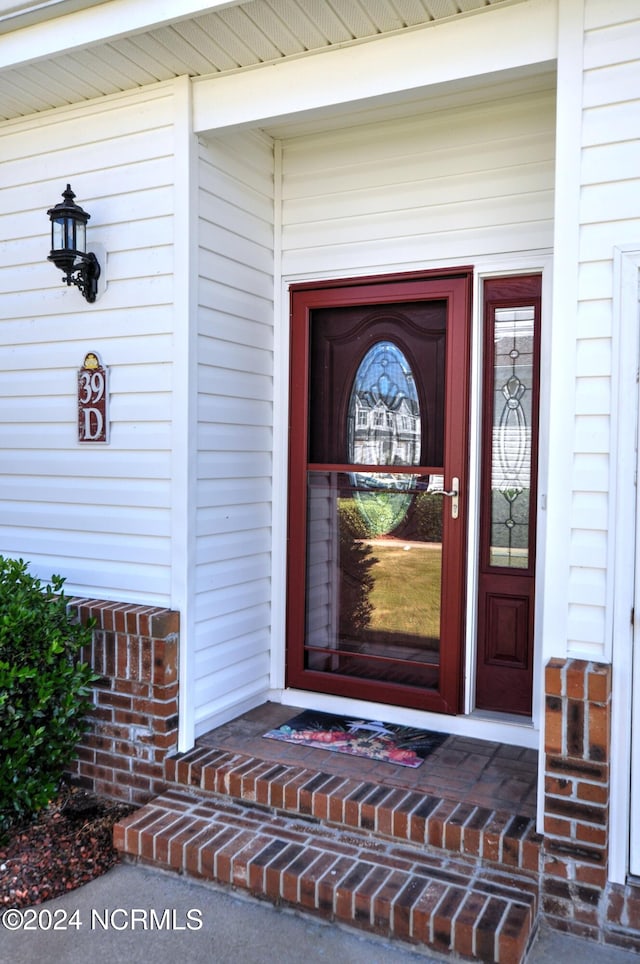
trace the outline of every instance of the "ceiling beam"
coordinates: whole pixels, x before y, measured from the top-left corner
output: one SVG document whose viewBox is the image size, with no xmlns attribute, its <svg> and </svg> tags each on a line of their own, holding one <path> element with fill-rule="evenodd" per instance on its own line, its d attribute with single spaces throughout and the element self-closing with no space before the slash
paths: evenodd
<svg viewBox="0 0 640 964">
<path fill-rule="evenodd" d="M 530 0 L 513 5 L 485 8 L 480 14 L 440 23 L 436 22 L 399 34 L 332 48 L 276 63 L 227 74 L 193 79 L 193 122 L 196 133 L 252 126 L 263 126 L 292 119 L 300 120 L 316 111 L 348 104 L 358 107 L 378 99 L 470 78 L 553 62 L 557 55 L 557 0 Z"/>
</svg>

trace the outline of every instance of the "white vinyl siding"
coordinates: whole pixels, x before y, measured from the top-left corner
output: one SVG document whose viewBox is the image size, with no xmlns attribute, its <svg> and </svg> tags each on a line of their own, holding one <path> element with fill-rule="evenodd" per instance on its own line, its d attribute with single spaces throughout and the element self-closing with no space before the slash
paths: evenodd
<svg viewBox="0 0 640 964">
<path fill-rule="evenodd" d="M 372 124 L 283 141 L 283 273 L 286 277 L 357 274 L 389 269 L 472 263 L 486 256 L 545 249 L 552 245 L 554 157 L 554 90 L 541 90 L 444 111 L 428 111 Z"/>
<path fill-rule="evenodd" d="M 129 95 L 120 95 L 2 125 L 2 187 L 0 287 L 0 344 L 3 360 L 0 388 L 0 498 L 4 507 L 0 524 L 0 553 L 27 559 L 36 573 L 47 579 L 53 571 L 66 577 L 68 593 L 135 602 L 170 603 L 171 417 L 173 302 L 173 172 L 175 107 L 172 85 L 160 85 Z M 76 288 L 63 285 L 61 273 L 46 259 L 51 245 L 47 209 L 58 203 L 68 182 L 78 202 L 91 216 L 87 231 L 88 250 L 97 245 L 102 254 L 102 281 L 107 283 L 95 304 L 88 305 Z M 77 442 L 77 373 L 88 351 L 96 351 L 109 371 L 110 444 L 82 445 Z"/>
<path fill-rule="evenodd" d="M 271 540 L 273 369 L 273 147 L 270 139 L 252 132 L 199 143 L 199 236 L 200 264 L 198 330 L 198 428 L 195 614 L 195 735 L 263 700 L 269 690 L 271 602 Z"/>
<path fill-rule="evenodd" d="M 610 559 L 609 506 L 612 399 L 616 392 L 611 383 L 612 367 L 613 247 L 640 241 L 640 94 L 637 79 L 640 75 L 640 55 L 637 44 L 640 16 L 636 0 L 586 0 L 583 81 L 579 271 L 578 338 L 576 348 L 576 403 L 569 595 L 568 650 L 598 658 L 611 659 L 611 618 L 607 618 L 608 588 L 607 567 Z"/>
<path fill-rule="evenodd" d="M 310 647 L 326 648 L 336 644 L 338 637 L 339 583 L 338 575 L 340 566 L 338 536 L 338 522 L 336 518 L 337 492 L 334 475 L 314 472 L 316 485 L 309 488 L 307 515 L 307 539 L 306 604 L 305 643 Z M 308 668 L 323 670 L 327 668 L 327 658 L 324 653 L 317 657 L 310 653 L 308 657 Z"/>
</svg>

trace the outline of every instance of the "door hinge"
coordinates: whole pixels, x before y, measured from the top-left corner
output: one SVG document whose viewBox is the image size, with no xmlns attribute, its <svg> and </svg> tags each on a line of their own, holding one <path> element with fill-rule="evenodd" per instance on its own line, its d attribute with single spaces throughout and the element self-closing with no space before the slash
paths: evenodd
<svg viewBox="0 0 640 964">
<path fill-rule="evenodd" d="M 635 607 L 631 608 L 630 618 L 630 622 L 631 626 L 635 626 Z"/>
</svg>

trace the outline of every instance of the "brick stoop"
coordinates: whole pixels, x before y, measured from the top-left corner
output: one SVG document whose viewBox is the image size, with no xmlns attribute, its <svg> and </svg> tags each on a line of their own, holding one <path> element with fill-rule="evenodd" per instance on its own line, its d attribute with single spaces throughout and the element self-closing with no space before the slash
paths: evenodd
<svg viewBox="0 0 640 964">
<path fill-rule="evenodd" d="M 166 778 L 173 786 L 115 827 L 113 840 L 121 853 L 176 871 L 250 891 L 255 896 L 434 951 L 498 964 L 518 964 L 525 959 L 537 923 L 541 840 L 531 818 L 455 802 L 405 788 L 352 779 L 305 767 L 284 765 L 233 752 L 197 746 L 192 752 L 165 760 Z"/>
</svg>

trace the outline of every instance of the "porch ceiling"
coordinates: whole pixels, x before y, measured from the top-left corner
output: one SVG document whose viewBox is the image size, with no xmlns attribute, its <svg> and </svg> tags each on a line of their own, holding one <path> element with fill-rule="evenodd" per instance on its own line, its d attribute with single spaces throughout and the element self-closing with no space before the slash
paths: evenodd
<svg viewBox="0 0 640 964">
<path fill-rule="evenodd" d="M 441 20 L 490 12 L 492 8 L 521 3 L 527 0 L 366 0 L 250 0 L 244 3 L 210 4 L 217 7 L 190 17 L 161 17 L 168 4 L 149 4 L 153 12 L 157 9 L 158 23 L 122 33 L 123 0 L 59 0 L 50 4 L 0 2 L 0 119 L 10 119 L 181 76 L 210 76 L 277 62 L 418 27 Z M 87 44 L 82 28 L 109 14 L 112 7 L 111 30 L 103 30 L 99 39 Z M 52 18 L 64 12 L 65 39 L 56 46 L 54 29 L 59 31 L 64 22 Z M 30 54 L 17 58 L 14 51 L 21 49 L 20 39 Z"/>
</svg>

